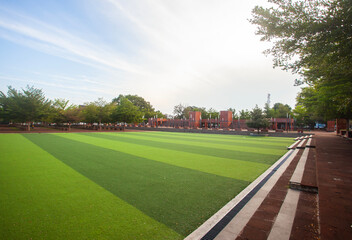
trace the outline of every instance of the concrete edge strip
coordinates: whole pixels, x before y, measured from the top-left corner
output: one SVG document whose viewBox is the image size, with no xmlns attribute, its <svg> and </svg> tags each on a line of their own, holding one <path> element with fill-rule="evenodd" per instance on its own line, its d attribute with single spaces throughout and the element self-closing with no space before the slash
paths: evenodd
<svg viewBox="0 0 352 240">
<path fill-rule="evenodd" d="M 297 190 L 314 193 L 318 193 L 318 188 L 317 186 L 313 186 L 307 185 L 302 184 L 303 175 L 305 170 L 305 166 L 308 159 L 309 151 L 310 147 L 306 147 L 295 169 L 294 173 L 293 173 L 289 182 L 289 187 L 292 189 Z"/>
<path fill-rule="evenodd" d="M 287 148 L 288 150 L 295 149 L 300 142 L 302 140 L 296 140 L 294 143 Z"/>
<path fill-rule="evenodd" d="M 314 144 L 313 146 L 311 142 L 312 142 L 312 138 L 309 138 L 309 139 L 306 145 L 306 148 L 315 148 Z"/>
<path fill-rule="evenodd" d="M 296 213 L 297 208 L 300 194 L 300 191 L 296 191 L 294 190 L 288 189 L 286 196 L 278 214 L 271 230 L 267 239 L 270 240 L 274 240 L 278 239 L 283 240 L 289 240 L 290 238 L 291 233 L 294 220 Z"/>
<path fill-rule="evenodd" d="M 302 139 L 300 143 L 296 146 L 296 148 L 301 149 L 306 148 L 302 146 L 305 145 L 306 141 L 307 143 L 307 139 Z"/>
<path fill-rule="evenodd" d="M 302 154 L 296 167 L 294 172 L 291 177 L 290 182 L 290 186 L 291 188 L 291 183 L 298 184 L 300 185 L 303 177 L 303 175 L 309 152 L 309 148 L 305 148 L 305 149 Z"/>
<path fill-rule="evenodd" d="M 310 146 L 312 141 L 312 138 L 309 138 L 306 144 L 306 147 Z"/>
<path fill-rule="evenodd" d="M 234 217 L 228 225 L 224 227 L 224 228 L 215 239 L 228 240 L 236 238 L 240 235 L 244 228 L 258 209 L 262 203 L 274 186 L 290 164 L 300 150 L 296 149 L 298 150 L 293 150 L 291 155 L 284 161 L 281 167 L 271 174 L 272 175 L 268 181 L 260 187 L 259 191 L 243 206 L 243 208 L 238 210 L 238 214 Z"/>
<path fill-rule="evenodd" d="M 185 238 L 186 240 L 195 239 L 212 239 L 225 227 L 227 223 L 231 221 L 232 219 L 256 193 L 280 167 L 280 166 L 284 164 L 287 159 L 294 157 L 297 153 L 293 154 L 295 150 L 290 150 L 284 155 L 255 180 L 242 191 L 233 199 L 222 208 L 193 232 Z M 210 237 L 211 234 L 214 237 Z"/>
</svg>

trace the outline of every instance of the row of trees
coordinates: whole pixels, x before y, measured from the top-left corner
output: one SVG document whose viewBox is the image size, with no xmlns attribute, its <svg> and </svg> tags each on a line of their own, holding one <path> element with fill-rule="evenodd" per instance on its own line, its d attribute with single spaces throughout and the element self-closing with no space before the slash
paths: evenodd
<svg viewBox="0 0 352 240">
<path fill-rule="evenodd" d="M 219 111 L 212 108 L 208 109 L 208 111 L 205 107 L 189 106 L 179 104 L 174 107 L 174 117 L 178 119 L 188 118 L 190 111 L 197 111 L 201 112 L 202 119 L 215 118 L 219 118 Z M 293 116 L 293 111 L 289 105 L 280 103 L 275 103 L 272 108 L 266 103 L 264 110 L 261 110 L 265 118 L 285 118 L 289 115 Z M 251 111 L 247 110 L 249 109 L 241 110 L 237 112 L 235 108 L 229 108 L 228 111 L 232 111 L 234 118 L 247 119 L 247 120 L 252 118 L 252 113 L 254 109 Z"/>
<path fill-rule="evenodd" d="M 56 99 L 52 101 L 46 98 L 42 90 L 27 86 L 27 88 L 20 91 L 8 86 L 7 95 L 0 91 L 0 122 L 30 123 L 35 122 L 58 123 L 76 123 L 80 122 L 93 123 L 125 122 L 128 123 L 140 123 L 152 117 L 162 118 L 171 117 L 182 119 L 188 119 L 190 111 L 200 111 L 203 119 L 213 118 L 219 118 L 219 111 L 212 108 L 207 110 L 205 107 L 187 106 L 181 104 L 174 106 L 174 116 L 167 116 L 154 109 L 152 105 L 143 98 L 136 95 L 119 95 L 110 102 L 106 102 L 101 98 L 93 102 L 89 102 L 79 106 L 70 104 L 68 100 L 62 99 Z M 314 116 L 299 104 L 293 110 L 287 104 L 275 103 L 271 108 L 267 103 L 262 111 L 257 105 L 252 111 L 246 110 L 237 111 L 233 108 L 227 109 L 233 112 L 233 118 L 247 119 L 250 127 L 258 128 L 258 121 L 261 128 L 265 128 L 269 118 L 285 118 L 289 116 L 296 119 L 296 123 L 300 126 L 314 125 L 315 121 L 320 119 L 320 116 Z M 256 126 L 251 126 L 252 122 L 256 122 Z"/>
<path fill-rule="evenodd" d="M 93 102 L 89 102 L 79 106 L 70 104 L 68 100 L 62 99 L 49 100 L 45 96 L 42 90 L 27 86 L 27 88 L 20 91 L 9 86 L 7 94 L 0 92 L 0 121 L 3 122 L 29 123 L 36 122 L 59 123 L 72 123 L 83 122 L 90 123 L 125 122 L 130 123 L 137 122 L 141 122 L 152 116 L 165 117 L 160 111 L 156 111 L 151 104 L 138 95 L 120 95 L 111 102 L 107 102 L 100 98 Z"/>
<path fill-rule="evenodd" d="M 62 99 L 49 100 L 45 96 L 42 90 L 27 86 L 27 88 L 20 91 L 9 86 L 7 94 L 0 92 L 0 118 L 1 122 L 28 123 L 28 129 L 31 122 L 62 123 L 76 123 L 80 122 L 93 123 L 123 122 L 132 123 L 140 123 L 152 117 L 165 118 L 167 116 L 154 109 L 152 105 L 143 98 L 136 95 L 119 95 L 110 102 L 106 102 L 101 98 L 93 102 L 89 102 L 79 106 L 70 104 L 68 100 Z M 257 107 L 250 111 L 246 109 L 238 112 L 233 108 L 227 109 L 233 112 L 235 118 L 256 120 L 257 118 L 286 117 L 291 111 L 290 107 L 281 103 L 275 103 L 272 109 L 267 105 L 264 111 Z M 219 118 L 219 112 L 211 107 L 208 111 L 205 107 L 186 106 L 179 104 L 174 107 L 174 118 L 184 118 L 188 119 L 190 111 L 201 111 L 203 119 L 208 118 Z M 261 128 L 266 125 L 261 124 Z"/>
<path fill-rule="evenodd" d="M 76 123 L 80 122 L 93 123 L 123 122 L 132 123 L 139 123 L 153 117 L 163 118 L 168 117 L 172 117 L 181 119 L 184 118 L 188 119 L 190 111 L 200 111 L 203 119 L 210 118 L 219 118 L 219 111 L 212 108 L 207 110 L 205 107 L 185 106 L 181 104 L 174 106 L 174 116 L 167 116 L 154 109 L 152 105 L 143 98 L 136 95 L 119 95 L 110 102 L 106 102 L 101 98 L 93 102 L 89 102 L 79 106 L 70 104 L 68 100 L 62 99 L 56 99 L 52 101 L 46 98 L 42 90 L 27 86 L 27 88 L 19 91 L 9 86 L 7 94 L 0 92 L 0 122 L 7 122 L 28 123 L 35 122 L 58 123 Z M 271 109 L 267 104 L 264 110 L 259 109 L 264 118 L 276 118 L 287 117 L 288 114 L 292 114 L 291 108 L 287 105 L 280 103 L 275 103 Z M 233 108 L 227 109 L 233 112 L 234 118 L 247 119 L 253 119 L 253 112 L 259 113 L 257 107 L 251 111 L 247 110 L 242 110 L 238 112 Z"/>
<path fill-rule="evenodd" d="M 295 112 L 299 116 L 298 120 L 305 124 L 315 120 L 322 121 L 337 118 L 351 119 L 352 115 L 352 1 L 342 0 L 313 0 L 309 1 L 301 0 L 268 0 L 273 5 L 269 9 L 258 6 L 253 9 L 251 22 L 258 26 L 256 34 L 261 35 L 263 41 L 269 41 L 273 42 L 272 48 L 265 51 L 265 54 L 271 54 L 274 58 L 273 65 L 301 76 L 296 81 L 296 85 L 303 85 L 302 90 L 297 97 Z"/>
</svg>

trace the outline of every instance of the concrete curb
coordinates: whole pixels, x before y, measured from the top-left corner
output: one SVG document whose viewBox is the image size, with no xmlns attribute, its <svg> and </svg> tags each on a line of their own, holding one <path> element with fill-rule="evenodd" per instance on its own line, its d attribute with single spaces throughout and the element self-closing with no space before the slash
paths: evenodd
<svg viewBox="0 0 352 240">
<path fill-rule="evenodd" d="M 219 233 L 219 237 L 224 232 L 226 233 L 226 225 L 235 225 L 235 232 L 231 231 L 231 236 L 234 237 L 234 233 L 238 235 L 243 228 L 260 205 L 261 203 L 290 163 L 295 157 L 299 150 L 290 150 L 278 160 L 261 175 L 221 209 L 205 222 L 197 229 L 185 238 L 185 240 L 202 239 L 214 239 Z M 236 209 L 240 209 L 238 213 L 233 213 Z M 254 191 L 257 191 L 252 196 L 248 196 Z M 227 239 L 222 237 L 221 237 L 221 239 Z"/>
</svg>

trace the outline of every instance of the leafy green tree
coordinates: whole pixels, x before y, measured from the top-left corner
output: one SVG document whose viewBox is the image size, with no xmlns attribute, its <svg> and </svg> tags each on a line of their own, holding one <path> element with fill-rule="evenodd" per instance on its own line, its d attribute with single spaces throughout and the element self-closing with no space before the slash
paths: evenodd
<svg viewBox="0 0 352 240">
<path fill-rule="evenodd" d="M 173 114 L 174 112 L 174 117 L 178 119 L 182 119 L 185 118 L 185 113 L 184 113 L 186 106 L 185 106 L 180 103 L 181 104 L 179 104 L 175 106 L 174 107 Z"/>
<path fill-rule="evenodd" d="M 66 108 L 63 114 L 64 116 L 65 122 L 72 123 L 77 123 L 82 121 L 83 120 L 81 112 L 83 108 L 75 105 L 70 105 L 70 106 Z"/>
<path fill-rule="evenodd" d="M 108 122 L 112 119 L 110 118 L 114 108 L 113 104 L 108 103 L 101 98 L 99 98 L 99 99 L 93 102 L 87 103 L 83 109 L 82 112 L 83 119 L 87 122 L 92 123 L 99 123 L 100 128 L 101 127 L 101 123 L 104 122 Z"/>
<path fill-rule="evenodd" d="M 219 112 L 216 110 L 212 108 L 209 108 L 208 111 L 209 118 L 214 119 L 218 119 L 219 117 Z"/>
<path fill-rule="evenodd" d="M 69 100 L 61 99 L 54 99 L 48 112 L 48 114 L 46 118 L 45 119 L 44 118 L 45 122 L 50 122 L 61 123 L 66 122 L 65 115 L 65 110 L 66 110 L 68 106 Z"/>
<path fill-rule="evenodd" d="M 308 126 L 310 127 L 308 128 L 314 128 L 315 122 L 316 121 L 312 120 L 312 115 L 303 105 L 297 104 L 295 108 L 292 113 L 293 113 L 293 117 L 295 118 L 295 123 L 298 127 L 302 128 Z"/>
<path fill-rule="evenodd" d="M 6 123 L 10 122 L 11 118 L 10 120 L 9 105 L 9 100 L 6 95 L 6 94 L 0 91 L 0 121 L 4 123 Z"/>
<path fill-rule="evenodd" d="M 250 119 L 251 118 L 251 114 L 249 110 L 247 109 L 245 110 L 241 110 L 239 113 L 240 119 Z"/>
<path fill-rule="evenodd" d="M 266 118 L 262 110 L 256 104 L 256 106 L 250 113 L 251 120 L 247 121 L 247 126 L 252 128 L 256 128 L 259 133 L 260 128 L 266 128 L 269 126 L 269 122 Z"/>
<path fill-rule="evenodd" d="M 267 103 L 265 103 L 264 109 L 264 113 L 267 118 L 272 118 L 274 115 L 274 111 L 271 107 L 270 109 L 270 105 Z"/>
<path fill-rule="evenodd" d="M 129 99 L 121 95 L 120 94 L 119 101 L 115 104 L 117 104 L 116 108 L 113 110 L 112 115 L 112 119 L 115 121 L 119 122 L 134 123 L 138 123 L 142 122 L 143 112 L 141 112 L 139 108 L 132 103 Z"/>
<path fill-rule="evenodd" d="M 158 111 L 155 112 L 158 119 L 159 118 L 166 118 L 166 115 L 162 113 L 162 112 L 158 110 Z"/>
<path fill-rule="evenodd" d="M 0 98 L 1 98 L 0 103 L 2 107 L 2 114 L 5 114 L 4 119 L 11 121 L 22 123 L 26 122 L 28 126 L 28 132 L 30 129 L 30 124 L 33 122 L 38 122 L 43 120 L 48 114 L 51 103 L 51 101 L 45 98 L 44 92 L 40 89 L 37 89 L 33 87 L 27 86 L 26 89 L 22 89 L 22 91 L 19 91 L 9 86 L 7 96 L 2 92 Z"/>
<path fill-rule="evenodd" d="M 250 21 L 258 26 L 257 34 L 262 36 L 262 41 L 273 41 L 273 47 L 264 53 L 274 55 L 274 66 L 300 74 L 302 78 L 296 81 L 296 84 L 306 83 L 316 92 L 318 101 L 325 101 L 321 104 L 317 104 L 318 108 L 313 110 L 319 114 L 325 115 L 327 109 L 321 108 L 321 105 L 328 105 L 333 108 L 330 118 L 337 117 L 352 118 L 352 111 L 352 35 L 352 1 L 341 0 L 329 1 L 321 0 L 311 1 L 299 0 L 295 1 L 289 0 L 269 0 L 274 6 L 269 8 L 265 8 L 257 6 L 252 10 L 253 17 Z"/>
<path fill-rule="evenodd" d="M 160 113 L 157 113 L 153 107 L 150 102 L 146 101 L 144 98 L 137 95 L 124 95 L 120 94 L 118 97 L 113 99 L 112 102 L 117 103 L 119 103 L 122 98 L 127 98 L 134 106 L 138 107 L 139 111 L 142 112 L 143 115 L 145 119 L 147 119 L 159 114 L 160 116 Z"/>
<path fill-rule="evenodd" d="M 290 113 L 291 115 L 291 107 L 289 105 L 280 103 L 275 103 L 272 109 L 271 110 L 271 116 L 269 117 L 280 118 L 286 118 Z"/>
</svg>

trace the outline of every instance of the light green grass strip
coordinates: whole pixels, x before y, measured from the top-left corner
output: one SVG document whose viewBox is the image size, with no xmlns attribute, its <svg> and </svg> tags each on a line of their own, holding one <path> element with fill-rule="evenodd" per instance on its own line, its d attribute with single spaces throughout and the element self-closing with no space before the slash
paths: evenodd
<svg viewBox="0 0 352 240">
<path fill-rule="evenodd" d="M 267 154 L 272 155 L 276 154 L 281 155 L 283 154 L 283 150 L 286 151 L 284 144 L 274 146 L 266 143 L 268 142 L 263 142 L 259 144 L 252 143 L 249 139 L 246 142 L 244 146 L 241 141 L 232 142 L 228 141 L 227 144 L 220 143 L 215 141 L 210 143 L 208 142 L 202 142 L 201 139 L 193 139 L 190 141 L 186 141 L 182 138 L 183 134 L 180 138 L 169 139 L 165 138 L 161 138 L 157 135 L 136 134 L 122 133 L 118 134 L 114 133 L 101 133 L 103 134 L 117 137 L 122 138 L 128 138 L 142 140 L 147 141 L 145 142 L 152 141 L 156 141 L 164 143 L 179 144 L 186 144 L 190 146 L 204 147 L 207 148 L 223 150 L 239 151 L 241 152 L 252 153 Z M 208 137 L 207 136 L 203 136 L 203 139 Z"/>
<path fill-rule="evenodd" d="M 182 141 L 171 142 L 167 142 L 161 141 L 164 139 L 152 138 L 147 139 L 139 138 L 138 139 L 138 135 L 132 135 L 133 137 L 127 137 L 131 134 L 127 133 L 80 133 L 83 135 L 94 136 L 94 137 L 107 139 L 115 141 L 120 141 L 126 143 L 138 144 L 139 145 L 149 147 L 159 148 L 167 150 L 173 150 L 183 152 L 223 158 L 254 162 L 267 164 L 271 165 L 277 159 L 285 152 L 287 151 L 285 147 L 281 146 L 281 151 L 275 150 L 277 154 L 268 152 L 264 153 L 259 153 L 264 150 L 261 148 L 252 148 L 251 151 L 241 151 L 241 147 L 237 143 L 232 145 L 234 149 L 216 148 L 213 147 L 213 143 L 206 143 L 201 146 L 193 145 L 192 142 L 187 142 L 183 143 Z M 269 151 L 266 148 L 265 151 Z"/>
<path fill-rule="evenodd" d="M 152 160 L 166 163 L 177 166 L 191 169 L 226 177 L 230 177 L 236 179 L 248 181 L 252 181 L 268 168 L 271 165 L 265 164 L 217 157 L 183 152 L 141 145 L 129 143 L 125 143 L 122 141 L 117 141 L 94 137 L 94 135 L 87 135 L 71 133 L 57 133 L 56 135 L 61 137 L 97 146 L 122 152 L 136 156 L 146 158 Z"/>
<path fill-rule="evenodd" d="M 20 135 L 16 134 L 0 134 L 0 239 L 183 239 L 180 235 L 158 222 L 154 220 L 72 169 Z"/>
<path fill-rule="evenodd" d="M 241 145 L 245 145 L 250 144 L 254 146 L 258 144 L 261 145 L 276 146 L 280 147 L 284 144 L 290 145 L 294 140 L 293 138 L 281 137 L 252 136 L 244 135 L 234 135 L 218 134 L 196 133 L 169 132 L 148 131 L 140 132 L 128 132 L 132 135 L 141 135 L 156 136 L 163 139 L 181 139 L 185 141 L 192 141 L 197 140 L 195 141 L 210 142 L 214 143 L 216 142 L 220 144 L 231 144 L 235 143 Z"/>
</svg>

